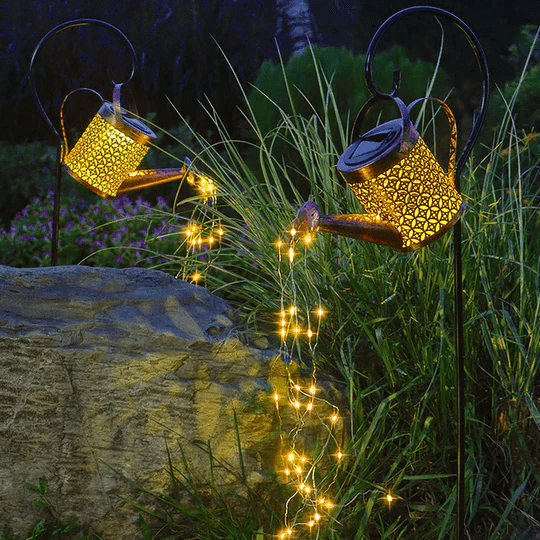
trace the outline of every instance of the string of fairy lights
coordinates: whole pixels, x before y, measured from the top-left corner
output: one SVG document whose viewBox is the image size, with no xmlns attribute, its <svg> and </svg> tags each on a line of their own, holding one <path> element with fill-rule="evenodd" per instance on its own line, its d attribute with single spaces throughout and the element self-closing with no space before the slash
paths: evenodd
<svg viewBox="0 0 540 540">
<path fill-rule="evenodd" d="M 322 397 L 322 390 L 317 385 L 317 374 L 316 351 L 321 325 L 327 313 L 320 301 L 311 307 L 302 291 L 298 290 L 294 272 L 298 264 L 307 264 L 310 248 L 316 238 L 309 232 L 300 233 L 293 227 L 286 234 L 287 240 L 280 238 L 276 244 L 278 255 L 278 275 L 281 287 L 280 311 L 278 315 L 278 331 L 281 341 L 279 361 L 285 361 L 288 387 L 285 394 L 281 395 L 274 388 L 273 397 L 280 425 L 281 459 L 280 475 L 292 492 L 285 505 L 284 526 L 277 538 L 284 539 L 308 535 L 318 537 L 320 528 L 330 518 L 335 505 L 328 494 L 335 481 L 338 469 L 324 460 L 329 457 L 339 463 L 345 456 L 335 433 L 342 428 L 339 408 Z M 322 429 L 322 440 L 318 449 L 313 449 L 311 456 L 306 450 L 306 442 L 302 436 L 308 421 L 316 421 Z M 301 379 L 289 368 L 293 350 L 300 363 L 306 346 L 309 357 L 309 374 Z M 285 406 L 294 417 L 294 428 L 284 434 L 282 410 Z M 329 468 L 334 470 L 334 477 L 329 480 L 323 471 Z M 291 506 L 294 501 L 297 511 L 291 512 Z M 322 481 L 318 476 L 322 470 Z"/>
<path fill-rule="evenodd" d="M 284 483 L 291 491 L 285 505 L 282 530 L 277 533 L 277 538 L 284 540 L 306 537 L 318 538 L 322 527 L 332 521 L 337 505 L 331 498 L 332 487 L 336 484 L 339 467 L 347 457 L 338 439 L 343 433 L 342 417 L 339 407 L 323 397 L 324 391 L 317 384 L 317 349 L 321 327 L 328 313 L 319 298 L 315 305 L 310 305 L 305 292 L 299 289 L 295 276 L 298 265 L 307 266 L 316 237 L 315 231 L 298 231 L 293 226 L 277 240 L 277 274 L 281 290 L 280 305 L 277 321 L 280 349 L 274 361 L 286 366 L 286 388 L 272 388 L 272 397 L 279 423 L 280 450 L 278 471 Z M 204 281 L 205 273 L 215 261 L 203 255 L 212 253 L 213 249 L 220 246 L 225 232 L 220 221 L 210 209 L 216 202 L 216 184 L 208 177 L 194 172 L 187 175 L 188 184 L 198 191 L 199 203 L 183 232 L 186 251 L 185 265 L 178 275 L 197 285 Z M 318 425 L 318 447 L 311 450 L 307 447 L 315 441 L 307 428 L 311 425 Z M 397 498 L 389 492 L 379 497 L 390 506 Z M 297 368 L 303 361 L 304 355 L 309 369 L 302 375 Z M 293 429 L 286 427 L 285 417 L 292 418 Z"/>
<path fill-rule="evenodd" d="M 186 255 L 183 266 L 176 277 L 180 277 L 197 285 L 205 279 L 206 271 L 213 264 L 213 260 L 210 256 L 213 252 L 213 248 L 221 246 L 222 237 L 225 233 L 220 220 L 210 210 L 216 203 L 216 184 L 212 179 L 196 171 L 192 166 L 185 175 L 188 185 L 196 190 L 200 199 L 188 223 L 184 229 L 184 239 L 183 244 L 186 250 Z"/>
</svg>

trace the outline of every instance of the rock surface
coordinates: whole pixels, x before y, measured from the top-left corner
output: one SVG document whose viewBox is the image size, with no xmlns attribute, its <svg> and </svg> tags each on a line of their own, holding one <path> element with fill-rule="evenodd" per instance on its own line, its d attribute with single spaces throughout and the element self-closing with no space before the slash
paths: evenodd
<svg viewBox="0 0 540 540">
<path fill-rule="evenodd" d="M 237 413 L 244 465 L 250 484 L 257 485 L 272 473 L 279 442 L 269 380 L 285 374 L 271 374 L 272 354 L 246 346 L 237 339 L 229 305 L 209 292 L 156 271 L 141 269 L 108 269 L 77 266 L 30 269 L 18 269 L 0 266 L 0 527 L 6 523 L 13 533 L 23 535 L 46 513 L 30 503 L 37 497 L 25 487 L 25 482 L 38 483 L 41 476 L 47 477 L 51 502 L 63 522 L 74 518 L 106 532 L 106 538 L 141 538 L 136 511 L 119 497 L 134 497 L 134 488 L 125 478 L 150 489 L 167 492 L 171 484 L 167 471 L 167 447 L 174 462 L 179 464 L 182 447 L 195 478 L 209 478 L 209 457 L 195 440 L 210 444 L 214 457 L 240 470 L 233 413 Z M 224 486 L 235 484 L 235 477 L 219 468 L 217 479 Z"/>
</svg>

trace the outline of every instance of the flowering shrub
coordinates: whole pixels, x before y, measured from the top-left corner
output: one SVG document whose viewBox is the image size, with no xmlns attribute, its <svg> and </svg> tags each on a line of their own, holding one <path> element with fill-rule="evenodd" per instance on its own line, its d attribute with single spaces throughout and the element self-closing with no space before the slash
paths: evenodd
<svg viewBox="0 0 540 540">
<path fill-rule="evenodd" d="M 100 199 L 94 202 L 66 197 L 62 199 L 60 211 L 58 264 L 84 264 L 103 267 L 158 266 L 169 262 L 182 242 L 180 217 L 171 215 L 163 198 L 158 197 L 156 204 L 152 207 L 140 197 L 135 200 L 123 196 L 113 200 Z M 0 264 L 18 267 L 30 267 L 50 265 L 54 191 L 49 191 L 46 197 L 34 198 L 29 205 L 16 215 L 8 230 L 0 230 Z"/>
</svg>

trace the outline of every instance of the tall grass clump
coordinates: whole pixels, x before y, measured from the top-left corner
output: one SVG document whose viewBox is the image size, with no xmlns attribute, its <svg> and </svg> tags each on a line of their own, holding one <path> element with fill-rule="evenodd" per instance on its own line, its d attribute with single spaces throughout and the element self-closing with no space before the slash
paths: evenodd
<svg viewBox="0 0 540 540">
<path fill-rule="evenodd" d="M 454 527 L 456 451 L 452 234 L 447 234 L 430 246 L 409 254 L 346 238 L 319 234 L 311 247 L 297 254 L 292 292 L 283 290 L 284 277 L 290 278 L 286 257 L 279 258 L 278 239 L 286 240 L 297 210 L 306 199 L 297 186 L 298 173 L 310 188 L 310 196 L 325 214 L 361 212 L 360 206 L 334 166 L 348 142 L 349 126 L 345 124 L 328 74 L 314 58 L 313 77 L 317 80 L 322 108 L 295 94 L 285 75 L 282 80 L 288 101 L 286 110 L 269 97 L 267 107 L 274 107 L 278 120 L 271 130 L 262 130 L 245 90 L 246 120 L 252 132 L 248 142 L 232 139 L 212 105 L 206 107 L 221 142 L 211 145 L 198 136 L 202 150 L 196 157 L 217 185 L 217 204 L 201 203 L 201 210 L 219 219 L 225 232 L 220 248 L 219 264 L 209 270 L 205 284 L 242 307 L 248 329 L 277 335 L 278 311 L 290 298 L 306 306 L 322 304 L 329 314 L 320 330 L 315 364 L 344 384 L 348 402 L 349 440 L 345 456 L 325 478 L 335 505 L 318 538 L 368 538 L 450 538 Z M 462 174 L 462 189 L 468 204 L 464 219 L 464 264 L 467 383 L 467 526 L 471 539 L 525 538 L 538 525 L 540 422 L 537 369 L 540 325 L 539 283 L 540 257 L 538 177 L 539 159 L 528 139 L 513 128 L 512 111 L 520 86 L 506 108 L 492 147 L 482 150 L 482 161 L 471 160 Z M 279 150 L 284 144 L 302 167 L 292 166 Z M 243 157 L 257 154 L 257 166 Z M 310 113 L 301 114 L 298 99 Z"/>
</svg>

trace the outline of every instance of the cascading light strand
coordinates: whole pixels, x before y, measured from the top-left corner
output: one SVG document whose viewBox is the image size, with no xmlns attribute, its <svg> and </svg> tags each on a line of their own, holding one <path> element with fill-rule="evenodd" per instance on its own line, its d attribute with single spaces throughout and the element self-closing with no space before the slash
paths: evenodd
<svg viewBox="0 0 540 540">
<path fill-rule="evenodd" d="M 280 301 L 281 309 L 277 314 L 278 331 L 281 336 L 282 357 L 290 359 L 292 349 L 300 354 L 303 349 L 309 352 L 312 372 L 310 382 L 306 383 L 291 374 L 287 359 L 288 397 L 275 405 L 281 422 L 286 410 L 296 421 L 295 427 L 280 435 L 282 443 L 290 445 L 282 454 L 281 475 L 294 491 L 287 502 L 284 522 L 295 528 L 319 529 L 324 517 L 331 512 L 333 505 L 324 506 L 320 501 L 328 500 L 326 493 L 322 493 L 314 482 L 323 459 L 336 459 L 336 451 L 340 458 L 344 455 L 339 448 L 335 450 L 337 443 L 334 432 L 339 419 L 339 409 L 325 400 L 317 387 L 316 351 L 322 321 L 326 313 L 317 291 L 315 305 L 306 305 L 305 291 L 299 290 L 296 280 L 296 274 L 302 262 L 302 272 L 307 267 L 309 256 L 308 250 L 314 245 L 315 235 L 313 231 L 308 234 L 293 227 L 288 231 L 289 241 L 283 241 L 281 237 L 275 243 L 278 259 L 278 274 L 281 283 L 282 293 Z M 309 445 L 305 428 L 306 422 L 318 421 L 326 434 L 322 439 L 322 446 L 311 455 L 298 450 Z M 322 414 L 316 408 L 320 406 L 331 411 Z M 329 415 L 335 419 L 331 423 L 326 422 Z M 329 485 L 335 484 L 335 478 L 330 480 Z M 294 501 L 296 510 L 292 510 Z"/>
</svg>

